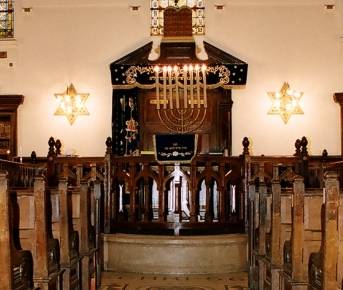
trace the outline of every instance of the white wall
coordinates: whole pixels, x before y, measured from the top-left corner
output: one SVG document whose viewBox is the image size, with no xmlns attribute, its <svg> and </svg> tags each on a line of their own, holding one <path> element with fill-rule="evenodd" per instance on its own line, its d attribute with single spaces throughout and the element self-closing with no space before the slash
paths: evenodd
<svg viewBox="0 0 343 290">
<path fill-rule="evenodd" d="M 343 32 L 342 3 L 337 1 L 336 11 L 327 13 L 321 0 L 244 0 L 218 1 L 206 0 L 206 40 L 249 63 L 247 87 L 233 92 L 233 155 L 241 154 L 241 140 L 246 135 L 252 140 L 252 154 L 292 154 L 294 140 L 304 135 L 308 137 L 312 154 L 320 154 L 324 147 L 332 154 L 340 154 L 340 128 L 339 107 L 332 99 L 333 92 L 343 91 L 343 41 L 339 37 Z M 23 94 L 25 99 L 19 110 L 18 137 L 25 156 L 35 149 L 38 155 L 46 155 L 48 147 L 47 141 L 50 136 L 60 138 L 65 149 L 73 148 L 82 156 L 100 156 L 104 154 L 106 137 L 111 135 L 111 86 L 109 64 L 115 60 L 149 41 L 149 0 L 16 0 L 16 42 L 0 41 L 0 50 L 7 50 L 10 57 L 6 60 L 0 60 L 0 94 Z M 279 116 L 266 115 L 270 105 L 267 92 L 279 90 L 284 81 L 288 81 L 293 89 L 305 92 L 301 102 L 305 114 L 292 117 L 286 126 Z M 72 127 L 65 117 L 53 116 L 56 108 L 54 93 L 63 92 L 71 81 L 78 91 L 91 93 L 87 104 L 91 116 L 78 118 Z M 138 12 L 131 12 L 128 5 L 137 3 L 142 6 Z M 226 5 L 223 11 L 216 10 L 213 5 L 220 2 Z M 32 7 L 32 12 L 24 13 L 21 7 Z M 7 65 L 13 61 L 13 68 Z"/>
</svg>

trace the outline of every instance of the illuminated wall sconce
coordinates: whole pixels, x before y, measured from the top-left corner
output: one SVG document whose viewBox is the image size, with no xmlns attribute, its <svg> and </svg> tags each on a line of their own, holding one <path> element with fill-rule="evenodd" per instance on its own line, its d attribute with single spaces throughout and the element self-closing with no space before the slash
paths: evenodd
<svg viewBox="0 0 343 290">
<path fill-rule="evenodd" d="M 280 115 L 285 124 L 286 124 L 292 115 L 297 114 L 305 114 L 300 106 L 299 102 L 304 92 L 299 92 L 292 90 L 286 81 L 279 92 L 267 92 L 272 102 L 272 106 L 268 112 L 268 114 Z"/>
<path fill-rule="evenodd" d="M 89 95 L 85 93 L 78 93 L 75 88 L 73 84 L 70 84 L 67 88 L 65 92 L 61 93 L 56 93 L 55 96 L 58 103 L 58 107 L 56 111 L 55 110 L 55 115 L 61 115 L 66 117 L 71 125 L 72 125 L 78 116 L 85 115 L 90 115 L 86 107 L 85 103 Z"/>
</svg>

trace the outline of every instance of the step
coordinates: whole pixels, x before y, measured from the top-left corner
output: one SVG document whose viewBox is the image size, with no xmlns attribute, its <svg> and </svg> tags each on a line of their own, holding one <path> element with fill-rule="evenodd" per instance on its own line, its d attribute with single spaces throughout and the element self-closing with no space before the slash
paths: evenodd
<svg viewBox="0 0 343 290">
<path fill-rule="evenodd" d="M 188 274 L 211 274 L 226 273 L 243 272 L 247 271 L 247 236 L 244 234 L 233 234 L 202 236 L 164 236 L 144 235 L 122 234 L 106 234 L 102 236 L 103 244 L 104 270 L 109 271 L 129 273 L 160 274 L 176 274 L 181 275 Z"/>
</svg>

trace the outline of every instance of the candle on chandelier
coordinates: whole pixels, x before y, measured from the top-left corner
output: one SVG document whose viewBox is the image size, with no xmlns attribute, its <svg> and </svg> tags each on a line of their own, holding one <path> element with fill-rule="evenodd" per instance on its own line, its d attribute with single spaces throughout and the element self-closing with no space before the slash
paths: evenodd
<svg viewBox="0 0 343 290">
<path fill-rule="evenodd" d="M 166 78 L 167 68 L 165 65 L 163 68 L 163 99 L 164 97 L 163 109 L 166 109 L 167 105 L 167 80 Z"/>
<path fill-rule="evenodd" d="M 193 78 L 194 80 L 193 73 L 193 66 L 191 65 L 189 66 L 190 80 L 190 94 L 191 104 L 191 108 L 194 108 L 194 98 L 193 85 L 194 87 Z"/>
<path fill-rule="evenodd" d="M 179 95 L 178 86 L 178 78 L 179 74 L 178 67 L 175 65 L 173 69 L 175 78 L 175 83 L 176 99 L 176 108 L 179 109 L 180 105 Z"/>
<path fill-rule="evenodd" d="M 184 108 L 187 109 L 187 93 L 188 89 L 187 88 L 188 67 L 186 64 L 183 69 L 184 86 Z"/>
<path fill-rule="evenodd" d="M 156 65 L 154 69 L 155 71 L 155 78 L 156 92 L 157 108 L 158 109 L 160 109 L 160 105 L 159 90 L 159 67 L 157 66 Z"/>
<path fill-rule="evenodd" d="M 199 66 L 197 63 L 195 67 L 196 77 L 196 83 L 197 99 L 197 106 L 199 109 L 201 105 L 200 98 L 200 81 L 199 70 Z"/>
<path fill-rule="evenodd" d="M 173 109 L 173 93 L 172 76 L 172 70 L 171 66 L 168 66 L 167 71 L 168 71 L 169 87 L 169 94 L 170 104 L 169 108 L 172 109 Z"/>
<path fill-rule="evenodd" d="M 201 69 L 202 71 L 203 82 L 204 98 L 204 107 L 207 108 L 207 92 L 206 88 L 207 86 L 206 81 L 207 83 L 206 76 L 206 70 L 207 68 L 205 64 L 203 64 Z"/>
</svg>

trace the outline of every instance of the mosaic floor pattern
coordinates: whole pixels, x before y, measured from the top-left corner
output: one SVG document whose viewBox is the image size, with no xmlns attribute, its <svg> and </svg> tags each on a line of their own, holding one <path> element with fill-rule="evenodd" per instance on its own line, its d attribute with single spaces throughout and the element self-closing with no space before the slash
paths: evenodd
<svg viewBox="0 0 343 290">
<path fill-rule="evenodd" d="M 212 275 L 144 275 L 124 273 L 103 272 L 101 282 L 101 290 L 248 290 L 248 276 L 246 272 Z"/>
</svg>

